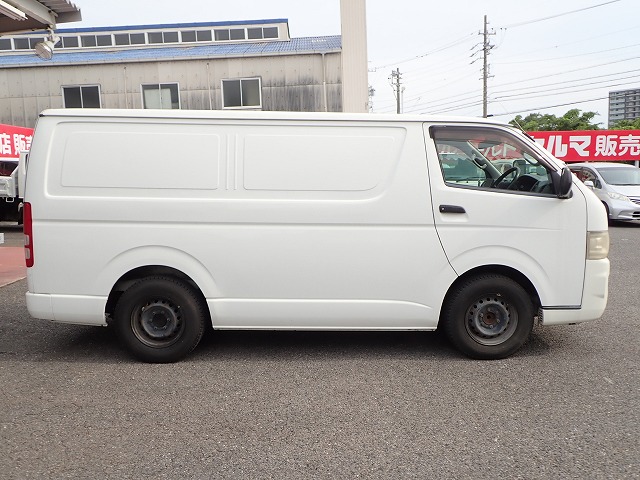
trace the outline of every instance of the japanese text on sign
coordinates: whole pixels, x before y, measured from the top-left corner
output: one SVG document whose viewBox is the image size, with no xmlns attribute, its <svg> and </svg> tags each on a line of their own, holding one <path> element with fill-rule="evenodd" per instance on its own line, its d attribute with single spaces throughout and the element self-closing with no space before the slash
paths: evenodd
<svg viewBox="0 0 640 480">
<path fill-rule="evenodd" d="M 21 151 L 28 150 L 30 149 L 33 136 L 33 129 L 0 124 L 0 158 L 18 158 Z"/>
<path fill-rule="evenodd" d="M 565 161 L 577 161 L 594 160 L 605 161 L 640 160 L 640 130 L 628 130 L 616 131 L 610 130 L 608 131 L 569 131 L 547 132 L 529 132 L 536 142 L 543 146 L 554 156 Z"/>
</svg>

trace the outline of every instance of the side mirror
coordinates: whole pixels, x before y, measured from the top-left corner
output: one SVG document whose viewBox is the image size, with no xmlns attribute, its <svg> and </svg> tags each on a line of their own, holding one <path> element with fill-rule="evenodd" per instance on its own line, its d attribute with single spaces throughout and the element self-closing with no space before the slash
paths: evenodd
<svg viewBox="0 0 640 480">
<path fill-rule="evenodd" d="M 584 185 L 590 188 L 595 188 L 594 182 L 591 180 L 585 180 L 584 183 Z"/>
<path fill-rule="evenodd" d="M 570 170 L 565 166 L 560 172 L 554 171 L 551 173 L 554 189 L 558 198 L 568 198 L 571 196 L 572 178 L 573 175 Z"/>
</svg>

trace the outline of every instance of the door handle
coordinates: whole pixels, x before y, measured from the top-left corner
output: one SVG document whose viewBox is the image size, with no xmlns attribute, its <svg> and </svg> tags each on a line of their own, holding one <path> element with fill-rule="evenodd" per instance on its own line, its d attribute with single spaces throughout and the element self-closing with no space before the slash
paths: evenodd
<svg viewBox="0 0 640 480">
<path fill-rule="evenodd" d="M 466 213 L 465 209 L 461 206 L 453 205 L 440 205 L 438 210 L 442 213 L 457 213 L 462 214 Z"/>
</svg>

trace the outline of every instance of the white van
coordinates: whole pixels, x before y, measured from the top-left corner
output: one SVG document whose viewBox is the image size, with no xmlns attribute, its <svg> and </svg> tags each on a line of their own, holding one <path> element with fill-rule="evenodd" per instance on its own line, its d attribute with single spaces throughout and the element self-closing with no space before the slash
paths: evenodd
<svg viewBox="0 0 640 480">
<path fill-rule="evenodd" d="M 25 225 L 28 278 L 27 306 L 32 316 L 67 323 L 114 326 L 128 349 L 145 362 L 177 361 L 197 346 L 207 322 L 215 329 L 310 330 L 434 330 L 441 326 L 455 346 L 470 357 L 492 359 L 511 355 L 526 341 L 536 320 L 546 326 L 599 319 L 606 305 L 609 272 L 607 219 L 601 202 L 557 160 L 526 136 L 505 124 L 468 118 L 303 113 L 68 109 L 44 111 L 39 118 L 28 162 L 25 199 Z M 531 167 L 500 170 L 493 163 L 506 161 Z"/>
</svg>

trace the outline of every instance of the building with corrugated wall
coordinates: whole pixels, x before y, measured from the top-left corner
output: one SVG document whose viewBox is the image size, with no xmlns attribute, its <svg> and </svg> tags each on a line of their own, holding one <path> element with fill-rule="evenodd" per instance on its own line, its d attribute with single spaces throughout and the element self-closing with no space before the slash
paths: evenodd
<svg viewBox="0 0 640 480">
<path fill-rule="evenodd" d="M 40 112 L 48 108 L 126 108 L 237 109 L 255 109 L 279 111 L 342 111 L 341 36 L 290 38 L 287 19 L 265 20 L 67 29 L 56 30 L 55 35 L 59 37 L 51 60 L 43 60 L 34 54 L 34 46 L 48 36 L 48 31 L 0 37 L 0 123 L 33 127 Z"/>
</svg>

